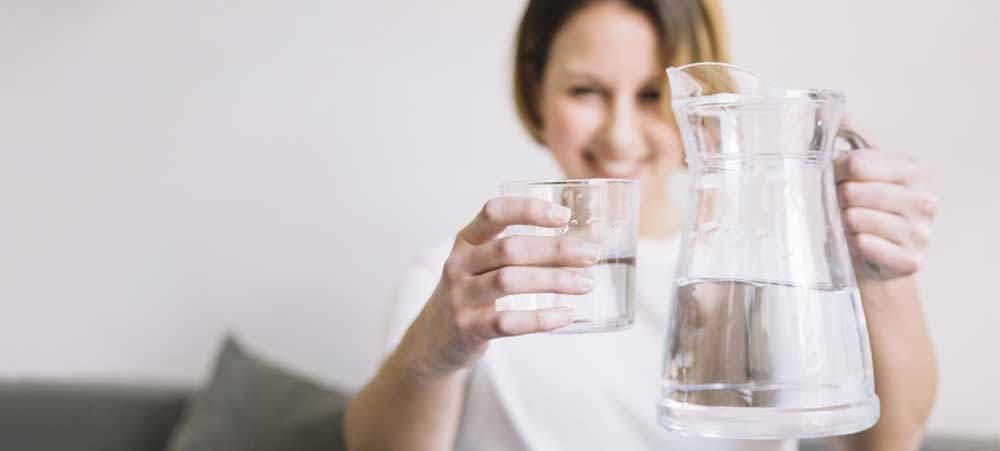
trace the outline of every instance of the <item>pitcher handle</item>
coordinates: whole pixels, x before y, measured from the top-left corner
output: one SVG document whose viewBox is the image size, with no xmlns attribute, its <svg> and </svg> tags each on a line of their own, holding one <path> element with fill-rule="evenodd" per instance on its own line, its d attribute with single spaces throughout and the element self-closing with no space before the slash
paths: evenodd
<svg viewBox="0 0 1000 451">
<path fill-rule="evenodd" d="M 842 125 L 835 136 L 847 143 L 851 147 L 845 151 L 854 150 L 866 149 L 871 147 L 868 141 L 859 133 Z"/>
</svg>

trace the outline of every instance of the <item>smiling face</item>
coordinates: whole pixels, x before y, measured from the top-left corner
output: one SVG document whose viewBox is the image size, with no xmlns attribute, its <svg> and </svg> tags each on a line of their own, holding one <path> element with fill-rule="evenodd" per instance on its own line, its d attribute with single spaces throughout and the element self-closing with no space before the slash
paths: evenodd
<svg viewBox="0 0 1000 451">
<path fill-rule="evenodd" d="M 569 178 L 627 178 L 640 180 L 642 185 L 642 208 L 644 217 L 662 216 L 667 208 L 666 179 L 672 171 L 682 165 L 683 151 L 677 130 L 664 108 L 664 64 L 656 28 L 646 15 L 619 2 L 602 2 L 587 7 L 572 16 L 560 29 L 554 38 L 540 88 L 539 112 L 541 117 L 541 138 Z"/>
</svg>

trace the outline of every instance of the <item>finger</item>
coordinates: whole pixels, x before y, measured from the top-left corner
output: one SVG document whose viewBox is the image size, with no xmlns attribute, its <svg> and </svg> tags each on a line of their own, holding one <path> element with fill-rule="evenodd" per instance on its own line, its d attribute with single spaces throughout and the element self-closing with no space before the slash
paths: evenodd
<svg viewBox="0 0 1000 451">
<path fill-rule="evenodd" d="M 848 241 L 850 245 L 856 252 L 855 256 L 863 261 L 867 260 L 880 268 L 882 275 L 889 275 L 902 276 L 914 273 L 919 269 L 922 259 L 920 253 L 905 248 L 885 239 L 871 234 L 862 233 L 860 234 L 848 234 Z"/>
<path fill-rule="evenodd" d="M 502 297 L 515 294 L 534 293 L 583 294 L 590 291 L 595 284 L 592 277 L 582 272 L 563 268 L 553 268 L 518 266 L 506 266 L 474 277 L 471 282 L 474 298 L 482 302 L 491 302 Z"/>
<path fill-rule="evenodd" d="M 874 209 L 898 214 L 908 218 L 931 218 L 936 214 L 938 201 L 932 194 L 894 183 L 846 181 L 837 185 L 838 200 L 842 208 L 860 207 Z"/>
<path fill-rule="evenodd" d="M 910 156 L 871 149 L 863 149 L 846 152 L 834 161 L 835 180 L 838 182 L 850 180 L 859 181 L 876 181 L 918 186 L 925 184 L 929 174 L 929 169 L 927 165 Z"/>
<path fill-rule="evenodd" d="M 492 240 L 476 248 L 470 253 L 468 267 L 472 274 L 481 274 L 505 266 L 545 266 L 584 267 L 596 263 L 600 256 L 600 248 L 583 240 L 567 237 L 511 236 L 504 238 Z"/>
<path fill-rule="evenodd" d="M 567 306 L 533 311 L 493 311 L 483 315 L 480 330 L 484 338 L 489 339 L 550 331 L 563 327 L 573 322 L 573 310 Z"/>
<path fill-rule="evenodd" d="M 459 238 L 472 245 L 479 245 L 491 239 L 504 230 L 507 226 L 516 224 L 531 225 L 546 227 L 557 227 L 563 225 L 570 219 L 571 211 L 565 207 L 545 200 L 522 197 L 500 197 L 489 200 L 480 212 L 472 222 L 460 231 Z"/>
<path fill-rule="evenodd" d="M 854 207 L 843 210 L 842 217 L 847 232 L 856 234 L 863 233 L 877 236 L 904 247 L 913 247 L 915 243 L 910 224 L 906 219 L 901 216 L 883 211 L 867 208 Z"/>
</svg>

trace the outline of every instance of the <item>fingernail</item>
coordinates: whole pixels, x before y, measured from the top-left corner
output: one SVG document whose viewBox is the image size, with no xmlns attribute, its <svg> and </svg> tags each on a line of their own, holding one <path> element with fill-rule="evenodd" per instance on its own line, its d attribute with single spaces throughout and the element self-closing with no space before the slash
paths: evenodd
<svg viewBox="0 0 1000 451">
<path fill-rule="evenodd" d="M 573 309 L 566 307 L 562 307 L 557 309 L 542 312 L 545 318 L 546 322 L 555 327 L 559 327 L 568 324 L 573 321 L 574 315 Z"/>
<path fill-rule="evenodd" d="M 599 260 L 600 256 L 600 248 L 592 243 L 586 242 L 582 242 L 578 249 L 580 255 L 586 262 L 591 264 L 595 263 Z"/>
<path fill-rule="evenodd" d="M 580 289 L 589 291 L 593 288 L 595 284 L 593 279 L 589 275 L 577 275 L 577 284 Z"/>
<path fill-rule="evenodd" d="M 549 212 L 549 216 L 552 220 L 560 223 L 569 220 L 571 213 L 571 209 L 559 205 L 555 205 L 550 208 Z"/>
</svg>

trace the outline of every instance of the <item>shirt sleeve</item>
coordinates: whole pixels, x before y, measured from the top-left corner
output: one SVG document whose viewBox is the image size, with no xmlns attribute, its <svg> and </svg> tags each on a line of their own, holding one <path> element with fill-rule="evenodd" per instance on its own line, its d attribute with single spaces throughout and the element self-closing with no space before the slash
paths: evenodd
<svg viewBox="0 0 1000 451">
<path fill-rule="evenodd" d="M 449 254 L 451 247 L 449 242 L 435 247 L 418 258 L 414 262 L 406 271 L 394 290 L 389 303 L 383 345 L 383 356 L 390 354 L 396 347 L 410 325 L 420 312 L 432 294 L 440 278 L 443 265 Z"/>
</svg>

